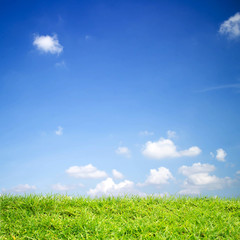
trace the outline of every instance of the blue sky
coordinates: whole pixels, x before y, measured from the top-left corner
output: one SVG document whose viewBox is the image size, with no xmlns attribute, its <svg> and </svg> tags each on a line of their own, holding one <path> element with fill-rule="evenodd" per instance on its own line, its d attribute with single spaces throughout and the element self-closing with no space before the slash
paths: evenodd
<svg viewBox="0 0 240 240">
<path fill-rule="evenodd" d="M 0 50 L 1 54 L 0 79 L 0 193 L 57 193 L 93 196 L 127 194 L 176 194 L 220 196 L 239 196 L 240 188 L 240 64 L 240 3 L 236 1 L 142 1 L 6 1 L 0 2 Z"/>
</svg>

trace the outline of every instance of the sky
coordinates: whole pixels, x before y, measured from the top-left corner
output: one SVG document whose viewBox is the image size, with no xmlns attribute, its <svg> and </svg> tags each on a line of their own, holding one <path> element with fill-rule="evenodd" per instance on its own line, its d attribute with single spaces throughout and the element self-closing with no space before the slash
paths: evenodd
<svg viewBox="0 0 240 240">
<path fill-rule="evenodd" d="M 95 197 L 124 195 L 157 196 L 174 195 L 236 197 L 240 195 L 240 25 L 240 2 L 232 0 L 195 1 L 183 0 L 163 1 L 147 0 L 76 0 L 40 1 L 0 0 L 0 181 L 0 194 L 26 194 L 30 193 L 43 194 L 54 193 Z"/>
</svg>

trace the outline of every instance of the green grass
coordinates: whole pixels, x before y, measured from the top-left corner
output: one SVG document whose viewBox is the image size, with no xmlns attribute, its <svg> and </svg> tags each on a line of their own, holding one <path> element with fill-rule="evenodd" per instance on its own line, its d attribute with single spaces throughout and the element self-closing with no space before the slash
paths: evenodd
<svg viewBox="0 0 240 240">
<path fill-rule="evenodd" d="M 164 198 L 156 197 L 141 198 L 139 197 L 105 198 L 93 199 L 81 197 L 73 197 L 72 199 L 66 196 L 56 195 L 50 196 L 28 195 L 24 196 L 2 195 L 0 198 L 0 239 L 91 239 L 215 239 L 240 239 L 240 199 L 202 198 L 178 198 L 168 197 Z"/>
</svg>

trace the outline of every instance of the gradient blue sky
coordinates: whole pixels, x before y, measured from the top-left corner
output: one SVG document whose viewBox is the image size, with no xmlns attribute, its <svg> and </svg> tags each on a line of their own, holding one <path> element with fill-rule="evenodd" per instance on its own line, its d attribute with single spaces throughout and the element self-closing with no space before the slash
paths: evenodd
<svg viewBox="0 0 240 240">
<path fill-rule="evenodd" d="M 240 1 L 176 1 L 131 0 L 125 1 L 60 1 L 24 1 L 0 0 L 0 7 L 0 166 L 0 193 L 62 193 L 98 196 L 105 194 L 195 194 L 227 196 L 239 196 L 240 188 L 240 41 Z"/>
</svg>

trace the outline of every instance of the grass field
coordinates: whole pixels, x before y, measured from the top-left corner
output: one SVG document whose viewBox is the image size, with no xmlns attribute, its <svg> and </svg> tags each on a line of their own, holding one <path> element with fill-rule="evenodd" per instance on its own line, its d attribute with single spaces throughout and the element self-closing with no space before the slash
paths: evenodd
<svg viewBox="0 0 240 240">
<path fill-rule="evenodd" d="M 240 239 L 240 199 L 202 198 L 196 198 L 150 197 L 146 198 L 134 197 L 111 198 L 110 197 L 95 199 L 80 197 L 75 197 L 71 198 L 66 196 L 58 195 L 47 196 L 31 195 L 22 196 L 2 195 L 0 199 L 0 239 L 106 239 Z"/>
</svg>

